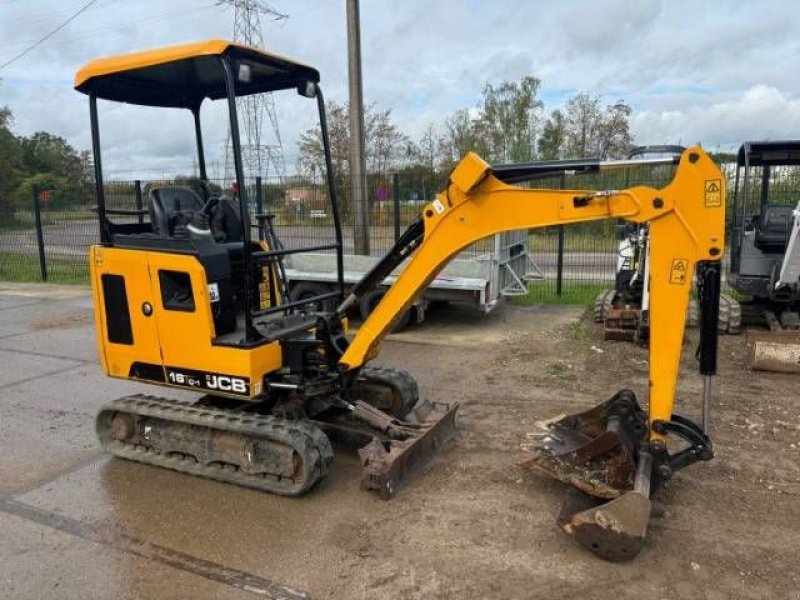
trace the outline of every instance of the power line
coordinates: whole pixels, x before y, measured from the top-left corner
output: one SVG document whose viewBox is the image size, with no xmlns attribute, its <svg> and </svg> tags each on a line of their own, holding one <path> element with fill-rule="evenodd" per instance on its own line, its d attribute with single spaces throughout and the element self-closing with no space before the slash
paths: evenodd
<svg viewBox="0 0 800 600">
<path fill-rule="evenodd" d="M 35 23 L 35 22 L 53 19 L 71 14 L 75 10 L 75 6 L 80 3 L 76 2 L 71 6 L 48 12 L 27 13 L 6 18 L 0 19 L 0 25 L 8 26 L 11 25 Z"/>
<path fill-rule="evenodd" d="M 75 37 L 61 38 L 59 42 L 61 45 L 68 44 L 85 39 L 110 33 L 127 31 L 144 24 L 156 23 L 180 17 L 185 19 L 193 17 L 197 15 L 202 11 L 215 8 L 218 4 L 214 3 L 194 8 L 188 16 L 186 9 L 164 13 L 157 15 L 152 15 L 143 19 L 128 22 L 124 25 L 116 27 L 103 26 L 77 31 Z M 7 46 L 2 46 L 0 51 L 4 50 Z"/>
<path fill-rule="evenodd" d="M 23 57 L 49 39 L 59 31 L 98 1 L 99 0 L 90 0 L 85 4 L 75 13 L 32 45 L 17 55 L 0 66 L 0 70 L 1 70 Z"/>
</svg>

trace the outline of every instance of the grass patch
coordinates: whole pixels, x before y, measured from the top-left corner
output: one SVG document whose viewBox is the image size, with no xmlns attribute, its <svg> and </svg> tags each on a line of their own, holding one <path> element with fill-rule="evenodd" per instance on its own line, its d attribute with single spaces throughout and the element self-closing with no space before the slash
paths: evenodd
<svg viewBox="0 0 800 600">
<path fill-rule="evenodd" d="M 592 339 L 593 329 L 593 325 L 590 318 L 590 315 L 584 313 L 584 316 L 578 320 L 570 324 L 567 329 L 567 338 L 574 341 L 587 341 Z"/>
<path fill-rule="evenodd" d="M 598 294 L 602 291 L 613 287 L 613 282 L 601 283 L 568 283 L 563 287 L 561 295 L 557 295 L 555 286 L 551 282 L 541 283 L 534 282 L 528 285 L 528 293 L 523 296 L 518 296 L 511 299 L 512 304 L 524 305 L 541 304 L 559 304 L 580 305 L 591 309 Z"/>
<path fill-rule="evenodd" d="M 562 362 L 554 362 L 546 364 L 545 371 L 549 376 L 557 378 L 561 380 L 568 381 L 576 380 L 577 376 L 571 371 L 570 366 Z"/>
<path fill-rule="evenodd" d="M 38 256 L 15 253 L 1 252 L 0 257 L 0 280 L 5 281 L 32 282 L 42 282 Z M 89 273 L 87 263 L 49 259 L 47 263 L 47 282 L 63 284 L 89 284 Z"/>
<path fill-rule="evenodd" d="M 575 233 L 570 234 L 569 230 L 566 230 L 564 240 L 564 252 L 601 253 L 618 253 L 618 242 L 612 235 Z M 528 250 L 532 252 L 556 252 L 558 247 L 557 236 L 553 234 L 543 234 L 538 232 L 528 235 Z"/>
</svg>

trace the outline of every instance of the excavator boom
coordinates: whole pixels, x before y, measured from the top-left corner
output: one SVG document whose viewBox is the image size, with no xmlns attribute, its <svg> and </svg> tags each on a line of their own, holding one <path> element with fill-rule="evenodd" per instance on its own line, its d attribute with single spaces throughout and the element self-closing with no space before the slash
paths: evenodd
<svg viewBox="0 0 800 600">
<path fill-rule="evenodd" d="M 648 523 L 650 484 L 668 478 L 673 471 L 714 455 L 707 433 L 711 375 L 716 371 L 716 328 L 721 258 L 725 244 L 725 180 L 716 165 L 701 148 L 688 148 L 682 155 L 673 180 L 661 190 L 643 186 L 620 190 L 597 191 L 530 189 L 509 184 L 570 169 L 624 167 L 625 163 L 550 163 L 493 168 L 473 153 L 464 158 L 452 173 L 447 188 L 426 206 L 421 216 L 339 307 L 340 315 L 409 256 L 408 263 L 341 356 L 338 364 L 343 371 L 356 371 L 378 354 L 380 343 L 395 321 L 452 257 L 470 244 L 491 235 L 515 229 L 528 229 L 617 218 L 650 225 L 650 382 L 648 411 L 642 411 L 633 393 L 625 389 L 595 409 L 547 424 L 537 454 L 523 465 L 571 484 L 591 496 L 613 499 L 605 508 L 587 507 L 561 515 L 562 526 L 595 553 L 612 560 L 628 558 L 638 553 Z M 701 327 L 701 372 L 707 376 L 702 428 L 673 412 L 687 307 L 697 266 L 704 323 Z M 672 457 L 668 454 L 666 441 L 671 433 L 683 439 L 688 447 Z M 595 474 L 599 468 L 605 473 L 600 479 Z"/>
</svg>

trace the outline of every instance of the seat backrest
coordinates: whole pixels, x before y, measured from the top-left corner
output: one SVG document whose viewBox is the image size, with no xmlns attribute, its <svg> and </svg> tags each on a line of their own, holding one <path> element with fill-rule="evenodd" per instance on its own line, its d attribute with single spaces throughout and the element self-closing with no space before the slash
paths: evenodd
<svg viewBox="0 0 800 600">
<path fill-rule="evenodd" d="M 756 231 L 755 242 L 756 246 L 763 248 L 767 247 L 771 249 L 780 250 L 784 250 L 788 241 L 792 223 L 794 206 L 766 206 L 756 224 Z"/>
<path fill-rule="evenodd" d="M 149 193 L 149 212 L 152 229 L 155 234 L 166 237 L 171 237 L 174 232 L 171 226 L 172 219 L 177 212 L 192 213 L 202 210 L 204 203 L 200 196 L 190 188 L 177 186 L 164 186 L 151 189 Z"/>
<path fill-rule="evenodd" d="M 230 198 L 222 197 L 219 201 L 214 213 L 214 217 L 211 224 L 216 240 L 223 242 L 236 242 L 242 240 L 242 220 L 238 202 Z"/>
</svg>

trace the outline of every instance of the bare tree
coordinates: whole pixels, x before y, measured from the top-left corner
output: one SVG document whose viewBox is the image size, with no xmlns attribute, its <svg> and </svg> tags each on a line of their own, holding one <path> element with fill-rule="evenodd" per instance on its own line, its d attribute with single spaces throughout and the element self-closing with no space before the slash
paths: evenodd
<svg viewBox="0 0 800 600">
<path fill-rule="evenodd" d="M 414 148 L 416 161 L 431 172 L 435 171 L 439 162 L 439 155 L 437 149 L 437 132 L 435 126 L 430 122 L 423 132 L 419 142 Z"/>
<path fill-rule="evenodd" d="M 484 155 L 488 155 L 488 145 L 485 139 L 480 134 L 480 120 L 472 118 L 468 109 L 461 109 L 446 119 L 443 132 L 438 141 L 439 154 L 441 158 L 441 165 L 443 169 L 451 169 L 468 151 L 474 151 Z"/>
<path fill-rule="evenodd" d="M 629 124 L 629 120 L 633 109 L 623 101 L 619 100 L 613 104 L 607 106 L 599 130 L 599 137 L 598 142 L 601 158 L 623 158 L 630 150 L 632 139 Z"/>
<path fill-rule="evenodd" d="M 391 110 L 379 110 L 372 104 L 365 109 L 365 129 L 367 170 L 374 174 L 385 175 L 390 168 L 397 166 L 408 158 L 411 142 L 409 137 L 401 131 L 397 125 L 391 120 Z"/>
<path fill-rule="evenodd" d="M 631 137 L 629 127 L 629 118 L 632 112 L 631 107 L 621 100 L 602 109 L 600 96 L 584 92 L 580 92 L 568 100 L 566 107 L 565 155 L 572 157 L 594 156 L 602 158 L 625 156 L 631 144 Z"/>
</svg>

